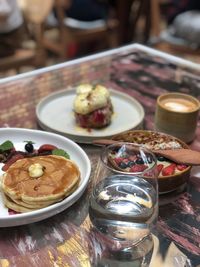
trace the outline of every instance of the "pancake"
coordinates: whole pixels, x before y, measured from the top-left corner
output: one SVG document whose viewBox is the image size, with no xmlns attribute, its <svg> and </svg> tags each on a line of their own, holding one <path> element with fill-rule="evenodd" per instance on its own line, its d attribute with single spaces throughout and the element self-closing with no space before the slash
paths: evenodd
<svg viewBox="0 0 200 267">
<path fill-rule="evenodd" d="M 72 194 L 78 186 L 80 179 L 80 172 L 76 164 L 72 161 L 63 157 L 52 155 L 46 156 L 41 156 L 29 158 L 25 158 L 17 161 L 11 165 L 7 171 L 3 176 L 2 181 L 2 188 L 4 193 L 6 197 L 6 205 L 11 208 L 12 204 L 14 210 L 19 211 L 19 207 L 17 206 L 24 207 L 26 209 L 35 209 L 45 207 L 50 205 L 61 200 L 70 194 Z M 37 177 L 33 177 L 34 175 L 31 176 L 30 168 L 37 165 L 41 166 L 43 170 L 41 174 Z"/>
<path fill-rule="evenodd" d="M 8 197 L 10 201 L 11 201 L 21 206 L 32 209 L 38 209 L 43 208 L 55 203 L 55 200 L 50 201 L 38 202 L 34 202 L 30 203 L 32 202 L 28 203 L 23 201 L 19 199 L 12 199 L 12 198 L 8 196 L 4 193 L 6 197 Z M 60 202 L 58 201 L 62 200 L 62 197 L 61 199 L 57 199 L 56 202 Z"/>
<path fill-rule="evenodd" d="M 7 199 L 7 203 L 8 201 L 10 206 L 11 204 L 14 208 L 14 204 L 16 204 L 15 207 L 20 206 L 22 208 L 34 209 L 32 210 L 43 208 L 56 203 L 62 201 L 66 196 L 71 194 L 78 186 L 78 184 L 77 184 L 71 189 L 72 190 L 67 192 L 67 195 L 64 196 L 64 197 L 56 199 L 56 200 L 43 201 L 38 202 L 40 201 L 33 202 L 35 201 L 27 201 L 25 202 L 19 199 L 15 199 L 8 196 L 4 193 L 4 197 L 8 198 Z M 19 211 L 19 208 L 17 208 L 18 210 L 16 211 Z"/>
<path fill-rule="evenodd" d="M 2 194 L 3 196 L 3 200 L 6 207 L 11 209 L 17 212 L 23 213 L 26 212 L 30 212 L 38 209 L 35 209 L 27 208 L 17 204 L 10 199 L 9 197 L 4 194 Z"/>
</svg>

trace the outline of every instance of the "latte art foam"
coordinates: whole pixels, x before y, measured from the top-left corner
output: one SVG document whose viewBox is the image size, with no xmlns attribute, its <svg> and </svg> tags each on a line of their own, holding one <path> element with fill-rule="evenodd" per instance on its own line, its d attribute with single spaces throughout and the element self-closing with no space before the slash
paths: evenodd
<svg viewBox="0 0 200 267">
<path fill-rule="evenodd" d="M 183 112 L 191 112 L 197 109 L 197 106 L 193 102 L 186 99 L 170 98 L 169 98 L 162 101 L 162 105 L 167 109 L 172 111 Z"/>
</svg>

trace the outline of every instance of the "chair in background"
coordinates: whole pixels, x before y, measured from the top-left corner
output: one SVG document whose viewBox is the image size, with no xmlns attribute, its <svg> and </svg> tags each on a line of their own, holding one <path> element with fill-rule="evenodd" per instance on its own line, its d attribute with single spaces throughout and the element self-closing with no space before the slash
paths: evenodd
<svg viewBox="0 0 200 267">
<path fill-rule="evenodd" d="M 132 6 L 132 14 L 131 19 L 132 23 L 132 27 L 133 41 L 136 37 L 136 33 L 137 29 L 141 29 L 139 31 L 140 33 L 138 37 L 142 43 L 146 44 L 149 38 L 150 34 L 150 18 L 151 20 L 150 13 L 150 0 L 134 0 Z"/>
<path fill-rule="evenodd" d="M 46 18 L 52 9 L 53 7 L 53 0 L 46 0 L 41 2 L 40 0 L 18 0 L 19 5 L 22 10 L 24 16 L 25 24 L 27 31 L 27 39 L 23 43 L 21 48 L 16 50 L 14 55 L 3 58 L 0 59 L 0 72 L 4 72 L 10 69 L 15 69 L 18 73 L 21 67 L 25 66 L 38 67 L 44 66 L 46 61 L 46 54 L 43 44 L 43 25 Z"/>
<path fill-rule="evenodd" d="M 76 44 L 83 46 L 88 43 L 94 41 L 99 44 L 100 49 L 111 48 L 115 48 L 118 44 L 118 27 L 119 21 L 115 18 L 109 18 L 106 20 L 99 20 L 88 22 L 79 21 L 68 17 L 66 17 L 64 6 L 62 4 L 60 0 L 55 0 L 55 10 L 58 18 L 53 17 L 53 20 L 51 17 L 51 22 L 46 25 L 46 29 L 44 32 L 44 45 L 46 49 L 54 53 L 59 56 L 62 60 L 66 60 L 70 57 L 69 52 L 71 45 Z M 54 34 L 51 34 L 54 29 Z"/>
<path fill-rule="evenodd" d="M 31 65 L 32 67 L 35 57 L 35 53 L 33 50 L 27 49 L 23 49 L 23 48 L 21 49 L 17 49 L 14 54 L 15 55 L 8 56 L 0 59 L 0 72 L 4 72 L 9 70 L 10 69 L 14 69 L 18 73 L 20 72 L 20 68 L 23 66 L 27 66 Z"/>
<path fill-rule="evenodd" d="M 200 35 L 200 28 L 198 27 L 200 22 L 200 12 L 193 11 L 189 11 L 179 14 L 174 20 L 171 25 L 163 29 L 161 28 L 162 22 L 161 8 L 162 2 L 161 0 L 151 0 L 151 36 L 149 40 L 150 45 L 157 49 L 165 51 L 172 54 L 179 55 L 185 55 L 187 58 L 187 55 L 200 55 L 200 41 L 198 36 Z M 199 23 L 196 23 L 198 19 Z M 194 32 L 194 34 L 191 33 Z"/>
<path fill-rule="evenodd" d="M 125 44 L 138 40 L 143 43 L 147 43 L 148 38 L 149 40 L 150 26 L 150 0 L 117 0 L 116 2 L 116 6 L 117 14 L 119 21 L 119 38 L 120 44 Z"/>
</svg>

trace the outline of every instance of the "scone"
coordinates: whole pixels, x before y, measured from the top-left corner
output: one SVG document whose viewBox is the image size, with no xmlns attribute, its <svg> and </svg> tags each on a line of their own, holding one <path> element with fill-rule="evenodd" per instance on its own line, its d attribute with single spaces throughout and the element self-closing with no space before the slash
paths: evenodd
<svg viewBox="0 0 200 267">
<path fill-rule="evenodd" d="M 74 112 L 77 125 L 78 125 L 84 128 L 101 128 L 106 126 L 111 123 L 111 119 L 113 112 L 113 106 L 112 106 L 110 94 L 107 88 L 101 85 L 96 85 L 94 86 L 90 84 L 84 84 L 77 87 L 76 97 L 74 101 Z"/>
</svg>

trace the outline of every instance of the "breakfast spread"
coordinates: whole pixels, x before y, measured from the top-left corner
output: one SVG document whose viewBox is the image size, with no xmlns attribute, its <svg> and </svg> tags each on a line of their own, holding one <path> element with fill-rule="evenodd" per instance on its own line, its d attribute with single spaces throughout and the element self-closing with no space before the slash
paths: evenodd
<svg viewBox="0 0 200 267">
<path fill-rule="evenodd" d="M 4 173 L 1 180 L 1 188 L 5 206 L 17 212 L 27 212 L 46 207 L 62 200 L 74 192 L 77 187 L 78 187 L 80 179 L 80 172 L 78 167 L 69 157 L 68 153 L 50 144 L 43 144 L 37 149 L 35 149 L 32 142 L 27 142 L 25 146 L 25 151 L 16 151 L 11 141 L 5 141 L 0 147 L 1 162 L 4 163 L 2 169 Z"/>
<path fill-rule="evenodd" d="M 113 112 L 113 108 L 111 100 L 110 94 L 107 88 L 101 85 L 96 85 L 94 86 L 90 84 L 82 84 L 77 87 L 76 96 L 74 102 L 74 111 L 76 122 L 78 125 L 84 128 L 101 128 L 106 126 L 111 123 L 111 119 Z"/>
</svg>

